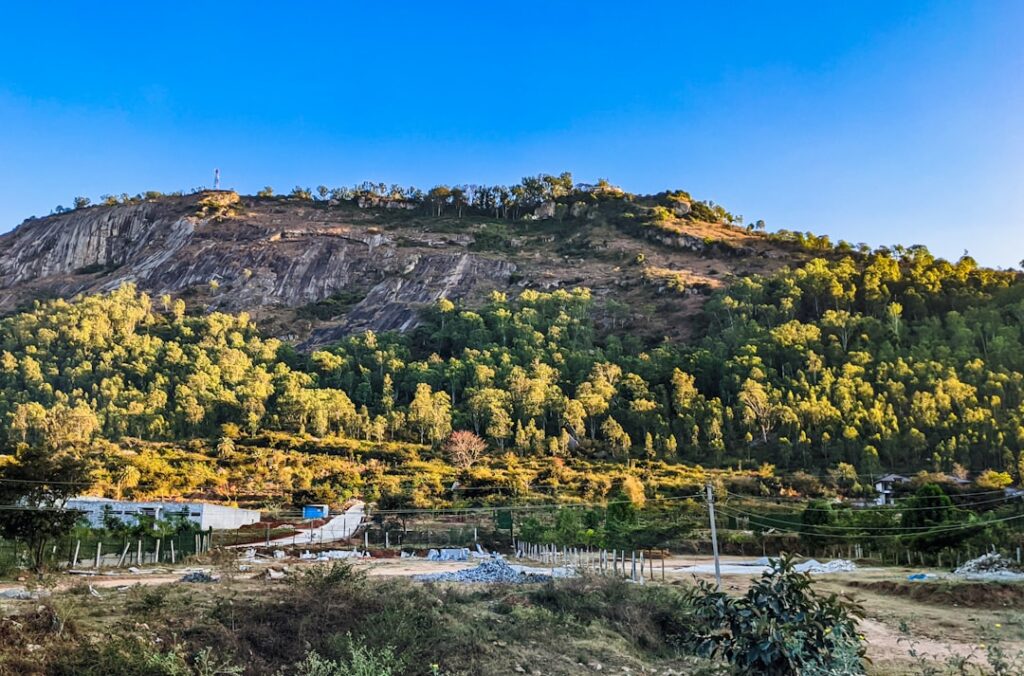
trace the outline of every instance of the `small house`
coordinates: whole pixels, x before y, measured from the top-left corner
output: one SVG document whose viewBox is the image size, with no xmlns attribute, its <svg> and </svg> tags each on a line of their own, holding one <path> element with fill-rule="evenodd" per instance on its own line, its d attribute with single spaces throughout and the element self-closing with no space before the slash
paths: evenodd
<svg viewBox="0 0 1024 676">
<path fill-rule="evenodd" d="M 897 485 L 901 485 L 909 483 L 910 479 L 906 476 L 895 474 L 888 474 L 876 480 L 874 487 L 877 494 L 875 503 L 881 506 L 893 504 L 894 500 L 893 496 Z"/>
</svg>

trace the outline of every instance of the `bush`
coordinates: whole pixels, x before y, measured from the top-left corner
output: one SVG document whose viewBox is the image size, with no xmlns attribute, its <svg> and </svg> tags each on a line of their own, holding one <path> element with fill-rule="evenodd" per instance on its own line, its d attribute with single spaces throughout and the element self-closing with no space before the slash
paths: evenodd
<svg viewBox="0 0 1024 676">
<path fill-rule="evenodd" d="M 314 651 L 309 653 L 306 659 L 294 666 L 296 676 L 391 676 L 402 673 L 402 661 L 397 659 L 390 647 L 376 650 L 357 644 L 351 644 L 349 650 L 349 658 L 345 660 L 330 660 L 324 658 Z"/>
<path fill-rule="evenodd" d="M 323 565 L 318 565 L 305 569 L 302 574 L 290 579 L 293 583 L 316 593 L 330 593 L 340 587 L 362 587 L 366 580 L 366 571 L 359 569 L 344 561 L 337 561 Z"/>
<path fill-rule="evenodd" d="M 722 657 L 738 672 L 785 676 L 814 673 L 861 673 L 860 662 L 864 652 L 855 624 L 864 613 L 858 604 L 841 599 L 834 594 L 823 598 L 812 589 L 810 575 L 795 572 L 790 558 L 783 557 L 750 588 L 744 597 L 732 598 L 702 582 L 689 593 L 689 600 L 696 610 L 697 622 L 688 643 L 701 654 Z"/>
</svg>

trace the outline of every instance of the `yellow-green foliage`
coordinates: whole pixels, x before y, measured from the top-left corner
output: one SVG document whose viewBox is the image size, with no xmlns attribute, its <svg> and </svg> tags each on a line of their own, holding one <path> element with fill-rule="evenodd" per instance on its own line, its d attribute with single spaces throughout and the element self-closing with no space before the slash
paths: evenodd
<svg viewBox="0 0 1024 676">
<path fill-rule="evenodd" d="M 634 335 L 604 335 L 592 319 L 601 312 L 586 289 L 523 292 L 513 300 L 499 293 L 472 310 L 447 301 L 426 311 L 415 335 L 361 333 L 308 356 L 260 335 L 246 314 L 189 316 L 183 302 L 165 296 L 158 304 L 129 285 L 105 295 L 44 303 L 0 321 L 0 456 L 27 446 L 87 448 L 104 439 L 123 451 L 156 492 L 212 491 L 220 496 L 287 493 L 327 485 L 338 498 L 361 491 L 424 505 L 458 501 L 446 487 L 480 473 L 482 501 L 525 495 L 539 487 L 570 500 L 602 499 L 637 459 L 645 462 L 638 476 L 646 494 L 700 484 L 700 473 L 681 463 L 754 467 L 768 461 L 789 470 L 827 469 L 845 462 L 863 475 L 884 469 L 995 470 L 1013 477 L 1024 442 L 1023 288 L 1015 274 L 978 268 L 969 258 L 951 264 L 914 249 L 810 261 L 800 268 L 740 280 L 708 302 L 702 320 L 709 330 L 692 345 L 644 344 Z M 473 430 L 489 443 L 486 461 L 460 473 L 442 461 L 437 449 L 452 430 Z M 985 480 L 1002 485 L 1007 478 L 993 474 Z"/>
</svg>

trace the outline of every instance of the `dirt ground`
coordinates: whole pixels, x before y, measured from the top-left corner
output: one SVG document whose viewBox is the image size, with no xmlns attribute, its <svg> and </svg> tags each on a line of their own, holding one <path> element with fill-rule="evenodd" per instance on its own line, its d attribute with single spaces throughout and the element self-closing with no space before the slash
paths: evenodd
<svg viewBox="0 0 1024 676">
<path fill-rule="evenodd" d="M 866 614 L 860 625 L 874 674 L 902 674 L 921 673 L 921 660 L 941 662 L 952 656 L 984 657 L 987 646 L 997 645 L 1008 654 L 1024 650 L 1024 583 L 985 583 L 954 580 L 941 571 L 923 571 L 919 569 L 863 567 L 854 572 L 816 575 L 816 585 L 821 591 L 844 595 L 862 604 Z M 121 571 L 90 575 L 58 575 L 47 581 L 49 587 L 59 590 L 82 584 L 91 585 L 97 594 L 110 594 L 105 590 L 142 585 L 163 585 L 177 582 L 186 571 L 203 569 L 239 582 L 264 576 L 269 568 L 292 570 L 316 563 L 292 558 L 277 561 L 269 558 L 251 562 L 196 563 L 190 566 L 144 569 L 136 573 Z M 477 561 L 442 562 L 408 558 L 367 558 L 350 560 L 372 576 L 406 576 L 459 570 L 477 565 Z M 646 570 L 647 584 L 687 584 L 696 579 L 714 581 L 714 573 L 694 575 L 679 568 L 714 563 L 710 557 L 675 556 L 662 561 L 654 560 L 653 580 L 649 566 Z M 730 593 L 742 594 L 756 577 L 755 573 L 723 575 L 723 587 Z M 937 576 L 921 583 L 907 580 L 908 574 L 929 572 Z M 25 582 L 0 583 L 0 590 L 25 588 Z M 4 611 L 21 602 L 3 599 L 0 604 Z M 519 561 L 543 571 L 551 566 Z M 742 561 L 735 557 L 726 557 L 722 563 Z"/>
</svg>

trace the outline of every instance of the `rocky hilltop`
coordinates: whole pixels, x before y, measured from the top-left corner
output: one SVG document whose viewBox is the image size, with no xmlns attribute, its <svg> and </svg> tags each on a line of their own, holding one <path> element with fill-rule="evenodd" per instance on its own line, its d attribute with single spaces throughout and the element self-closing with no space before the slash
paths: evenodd
<svg viewBox="0 0 1024 676">
<path fill-rule="evenodd" d="M 229 191 L 207 192 L 184 196 L 167 196 L 110 206 L 95 206 L 26 221 L 0 238 L 0 311 L 9 312 L 34 300 L 110 290 L 129 281 L 156 297 L 167 293 L 209 310 L 248 311 L 272 334 L 314 345 L 353 331 L 407 330 L 415 325 L 419 309 L 444 297 L 472 304 L 495 290 L 515 294 L 523 289 L 586 286 L 609 301 L 607 321 L 618 321 L 614 315 L 653 316 L 658 329 L 685 333 L 685 318 L 699 306 L 701 297 L 733 275 L 774 267 L 778 256 L 766 241 L 735 228 L 692 223 L 642 234 L 615 225 L 595 210 L 556 219 L 550 205 L 540 205 L 537 216 L 512 222 L 475 215 L 438 217 L 425 211 L 376 203 L 245 197 Z"/>
</svg>

